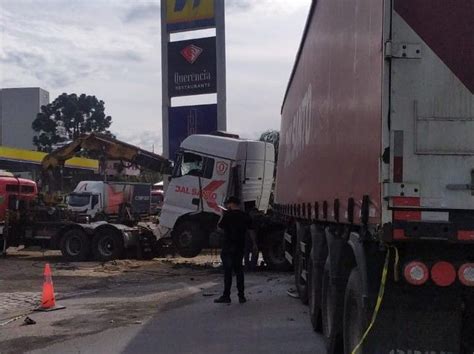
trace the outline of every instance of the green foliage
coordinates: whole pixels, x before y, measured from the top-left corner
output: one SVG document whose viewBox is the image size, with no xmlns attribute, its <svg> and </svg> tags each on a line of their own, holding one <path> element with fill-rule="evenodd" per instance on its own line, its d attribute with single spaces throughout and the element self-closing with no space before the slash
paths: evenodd
<svg viewBox="0 0 474 354">
<path fill-rule="evenodd" d="M 55 145 L 75 139 L 82 134 L 94 132 L 110 135 L 112 135 L 108 129 L 112 122 L 112 117 L 106 116 L 104 102 L 93 96 L 82 94 L 80 95 L 63 93 L 50 104 L 41 107 L 41 111 L 33 122 L 32 127 L 36 134 L 33 139 L 33 144 L 37 147 L 37 151 L 52 152 L 54 144 Z"/>
</svg>

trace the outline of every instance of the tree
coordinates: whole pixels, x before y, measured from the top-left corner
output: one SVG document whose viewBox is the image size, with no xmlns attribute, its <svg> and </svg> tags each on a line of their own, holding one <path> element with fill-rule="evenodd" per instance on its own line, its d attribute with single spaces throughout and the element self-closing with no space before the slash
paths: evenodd
<svg viewBox="0 0 474 354">
<path fill-rule="evenodd" d="M 41 111 L 33 122 L 32 127 L 36 134 L 33 139 L 33 143 L 37 148 L 38 151 L 51 152 L 54 146 L 78 138 L 81 134 L 94 132 L 112 135 L 108 129 L 112 122 L 112 117 L 106 116 L 104 102 L 93 96 L 82 94 L 80 95 L 63 93 L 55 99 L 52 103 L 41 107 Z"/>
<path fill-rule="evenodd" d="M 275 174 L 276 172 L 276 162 L 278 161 L 279 143 L 280 135 L 279 131 L 273 130 L 268 130 L 264 132 L 260 136 L 259 140 L 262 141 L 272 143 L 274 147 L 275 151 Z"/>
</svg>

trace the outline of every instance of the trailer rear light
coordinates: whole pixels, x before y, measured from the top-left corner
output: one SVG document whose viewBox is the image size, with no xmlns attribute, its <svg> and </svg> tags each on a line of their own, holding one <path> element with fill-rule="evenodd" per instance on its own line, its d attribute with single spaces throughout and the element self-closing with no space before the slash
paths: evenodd
<svg viewBox="0 0 474 354">
<path fill-rule="evenodd" d="M 455 282 L 456 276 L 456 270 L 452 264 L 445 261 L 440 261 L 435 263 L 431 269 L 431 278 L 436 285 L 443 287 L 449 286 Z"/>
<path fill-rule="evenodd" d="M 458 271 L 458 277 L 461 283 L 466 286 L 474 286 L 474 263 L 466 263 L 461 266 Z"/>
<path fill-rule="evenodd" d="M 424 263 L 418 261 L 414 261 L 407 264 L 404 269 L 404 276 L 406 280 L 409 284 L 416 285 L 423 285 L 427 281 L 429 277 L 429 273 L 428 268 Z"/>
</svg>

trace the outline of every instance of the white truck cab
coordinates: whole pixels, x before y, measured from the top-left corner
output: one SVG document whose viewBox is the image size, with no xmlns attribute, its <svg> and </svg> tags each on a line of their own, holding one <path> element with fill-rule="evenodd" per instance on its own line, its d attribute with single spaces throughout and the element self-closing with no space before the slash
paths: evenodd
<svg viewBox="0 0 474 354">
<path fill-rule="evenodd" d="M 116 182 L 111 181 L 107 182 L 101 181 L 80 181 L 74 190 L 68 197 L 68 209 L 78 216 L 88 217 L 91 220 L 100 221 L 120 219 L 121 221 L 129 214 L 123 211 L 126 209 L 131 213 L 142 215 L 149 215 L 151 206 L 150 202 L 151 196 L 151 185 L 146 183 Z"/>
<path fill-rule="evenodd" d="M 67 198 L 68 209 L 74 213 L 88 216 L 93 220 L 104 208 L 104 182 L 100 181 L 81 181 Z"/>
<path fill-rule="evenodd" d="M 197 255 L 203 247 L 209 245 L 209 236 L 215 229 L 221 214 L 220 206 L 229 195 L 238 196 L 242 201 L 242 207 L 246 210 L 257 210 L 265 213 L 268 209 L 273 180 L 275 154 L 273 144 L 264 142 L 247 140 L 224 136 L 204 135 L 191 135 L 183 141 L 177 156 L 175 167 L 168 186 L 160 218 L 160 224 L 162 228 L 172 230 L 171 234 L 175 245 L 182 256 L 193 257 Z"/>
</svg>

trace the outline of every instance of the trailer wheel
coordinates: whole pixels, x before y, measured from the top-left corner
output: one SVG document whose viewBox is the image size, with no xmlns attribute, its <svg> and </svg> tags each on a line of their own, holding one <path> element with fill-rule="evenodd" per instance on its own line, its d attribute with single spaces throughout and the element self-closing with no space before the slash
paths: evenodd
<svg viewBox="0 0 474 354">
<path fill-rule="evenodd" d="M 87 260 L 90 253 L 90 241 L 88 235 L 83 231 L 79 229 L 72 229 L 65 232 L 60 241 L 60 249 L 64 258 L 68 261 L 76 262 L 81 261 Z"/>
<path fill-rule="evenodd" d="M 204 233 L 197 223 L 188 220 L 182 222 L 178 224 L 173 233 L 173 242 L 176 249 L 181 256 L 187 258 L 192 258 L 198 255 L 202 250 L 204 242 L 205 235 Z"/>
<path fill-rule="evenodd" d="M 321 276 L 318 277 L 314 268 L 312 253 L 311 251 L 311 255 L 308 266 L 308 299 L 310 320 L 314 331 L 321 332 L 322 328 L 321 317 L 321 298 L 320 294 L 321 290 Z M 316 296 L 316 292 L 320 292 L 318 296 Z"/>
<path fill-rule="evenodd" d="M 328 257 L 324 268 L 322 286 L 322 298 L 321 309 L 322 333 L 326 339 L 326 343 L 328 348 L 328 352 L 333 352 L 335 348 L 342 345 L 338 336 L 337 329 L 338 327 L 336 322 L 338 311 L 337 305 L 338 291 L 335 285 L 331 282 L 330 275 L 330 260 Z M 336 352 L 340 352 L 337 349 Z"/>
<path fill-rule="evenodd" d="M 344 353 L 351 353 L 362 337 L 369 323 L 369 314 L 364 309 L 361 284 L 363 283 L 358 268 L 354 268 L 350 274 L 345 293 L 344 304 L 343 329 Z M 362 344 L 358 352 L 363 353 L 369 353 L 367 348 Z"/>
<path fill-rule="evenodd" d="M 291 266 L 285 257 L 285 248 L 284 231 L 275 231 L 267 236 L 263 245 L 262 252 L 263 258 L 267 266 L 270 270 L 279 271 L 289 271 Z"/>
<path fill-rule="evenodd" d="M 303 279 L 302 275 L 304 270 L 305 256 L 302 252 L 300 245 L 302 241 L 302 232 L 297 232 L 295 252 L 294 261 L 294 265 L 295 285 L 299 296 L 302 303 L 306 305 L 308 304 L 308 291 L 307 282 Z"/>
<path fill-rule="evenodd" d="M 108 261 L 120 258 L 124 251 L 124 243 L 121 235 L 113 230 L 107 229 L 103 229 L 94 235 L 92 243 L 92 248 L 95 259 L 101 261 Z"/>
</svg>

